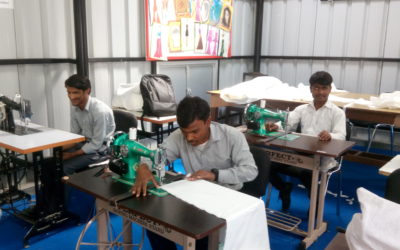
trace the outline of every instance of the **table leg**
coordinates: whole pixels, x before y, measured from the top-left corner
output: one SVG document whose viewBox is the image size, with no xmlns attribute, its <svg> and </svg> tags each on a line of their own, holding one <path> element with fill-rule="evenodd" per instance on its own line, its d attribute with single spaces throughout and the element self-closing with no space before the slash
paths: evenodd
<svg viewBox="0 0 400 250">
<path fill-rule="evenodd" d="M 132 223 L 128 220 L 124 218 L 123 219 L 123 226 L 122 228 L 126 229 L 125 230 L 123 234 L 123 239 L 125 244 L 124 245 L 124 250 L 127 250 L 132 249 L 132 245 L 131 244 L 133 243 L 132 234 Z"/>
<path fill-rule="evenodd" d="M 195 244 L 196 246 L 195 242 L 196 242 L 194 238 L 186 236 L 184 239 L 184 243 L 183 246 L 184 250 L 194 250 L 195 248 Z"/>
<path fill-rule="evenodd" d="M 324 207 L 325 195 L 325 191 L 327 183 L 327 172 L 325 171 L 321 173 L 320 187 L 319 190 L 318 209 L 317 214 L 317 226 L 315 227 L 319 228 L 321 227 L 323 220 Z M 340 195 L 339 193 L 338 195 Z"/>
<path fill-rule="evenodd" d="M 316 203 L 317 196 L 318 182 L 319 169 L 313 169 L 312 172 L 312 182 L 310 198 L 310 203 L 309 214 L 307 236 L 310 237 L 315 227 L 315 214 L 317 201 Z"/>
<path fill-rule="evenodd" d="M 214 250 L 218 249 L 219 239 L 219 234 L 220 230 L 217 230 L 215 231 L 208 236 L 208 249 L 212 249 L 210 250 L 216 249 Z"/>
<path fill-rule="evenodd" d="M 97 217 L 97 240 L 100 244 L 98 247 L 99 250 L 108 249 L 108 247 L 106 243 L 108 243 L 108 211 L 106 211 Z M 97 212 L 101 211 L 103 208 L 102 203 L 100 200 L 96 199 L 96 208 Z M 106 244 L 101 244 L 101 243 L 105 243 Z"/>
</svg>

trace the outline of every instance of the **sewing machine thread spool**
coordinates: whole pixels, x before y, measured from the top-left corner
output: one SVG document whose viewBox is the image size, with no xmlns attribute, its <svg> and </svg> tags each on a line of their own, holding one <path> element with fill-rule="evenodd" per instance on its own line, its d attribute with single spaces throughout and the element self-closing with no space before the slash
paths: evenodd
<svg viewBox="0 0 400 250">
<path fill-rule="evenodd" d="M 260 106 L 261 108 L 265 108 L 266 106 L 266 100 L 260 100 Z"/>
<path fill-rule="evenodd" d="M 133 127 L 129 129 L 129 139 L 134 141 L 137 140 L 137 128 L 133 128 Z"/>
</svg>

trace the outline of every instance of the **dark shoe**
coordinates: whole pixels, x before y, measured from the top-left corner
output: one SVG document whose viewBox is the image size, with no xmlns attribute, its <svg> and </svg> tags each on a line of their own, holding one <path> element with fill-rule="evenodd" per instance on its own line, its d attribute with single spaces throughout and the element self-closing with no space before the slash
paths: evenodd
<svg viewBox="0 0 400 250">
<path fill-rule="evenodd" d="M 284 189 L 280 190 L 279 197 L 281 199 L 282 203 L 282 211 L 286 212 L 289 210 L 291 201 L 291 197 L 292 185 L 291 183 L 285 183 L 285 185 Z"/>
</svg>

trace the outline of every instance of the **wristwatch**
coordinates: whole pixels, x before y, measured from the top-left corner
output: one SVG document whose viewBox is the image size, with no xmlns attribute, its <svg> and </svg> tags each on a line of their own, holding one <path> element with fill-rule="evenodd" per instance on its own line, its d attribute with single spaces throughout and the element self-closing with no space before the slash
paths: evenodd
<svg viewBox="0 0 400 250">
<path fill-rule="evenodd" d="M 214 168 L 215 169 L 211 169 L 211 171 L 215 176 L 215 180 L 213 181 L 216 181 L 217 183 L 219 175 L 219 170 Z"/>
</svg>

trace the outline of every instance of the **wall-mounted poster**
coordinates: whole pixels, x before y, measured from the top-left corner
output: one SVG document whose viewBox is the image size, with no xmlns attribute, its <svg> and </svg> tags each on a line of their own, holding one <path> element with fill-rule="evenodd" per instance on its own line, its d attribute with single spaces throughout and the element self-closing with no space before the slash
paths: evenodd
<svg viewBox="0 0 400 250">
<path fill-rule="evenodd" d="M 145 0 L 146 23 L 146 60 L 164 60 L 185 59 L 231 57 L 231 34 L 233 10 L 233 0 Z"/>
</svg>

